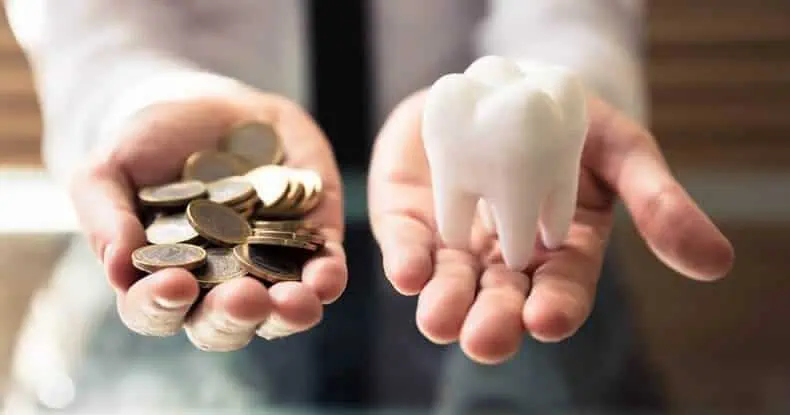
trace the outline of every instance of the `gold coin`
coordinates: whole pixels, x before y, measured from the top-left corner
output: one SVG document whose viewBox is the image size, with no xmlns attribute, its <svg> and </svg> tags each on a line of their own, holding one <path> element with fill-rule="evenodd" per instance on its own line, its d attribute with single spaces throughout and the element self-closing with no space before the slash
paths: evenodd
<svg viewBox="0 0 790 415">
<path fill-rule="evenodd" d="M 263 205 L 261 211 L 264 216 L 293 217 L 297 216 L 301 213 L 296 208 L 304 196 L 304 186 L 296 179 L 289 176 L 289 186 L 288 191 L 285 196 L 277 203 L 273 205 Z"/>
<path fill-rule="evenodd" d="M 191 241 L 190 244 L 198 246 L 205 249 L 211 248 L 214 246 L 211 242 L 206 240 L 202 237 L 198 236 L 195 240 Z"/>
<path fill-rule="evenodd" d="M 322 179 L 318 173 L 312 170 L 300 169 L 298 173 L 297 172 L 299 178 L 304 185 L 306 189 L 309 189 L 308 193 L 299 207 L 299 209 L 302 213 L 306 213 L 317 207 L 321 199 L 323 187 Z"/>
<path fill-rule="evenodd" d="M 254 213 L 253 218 L 256 219 L 278 220 L 282 220 L 293 219 L 299 215 L 292 214 L 283 210 L 279 210 L 275 208 L 268 208 L 264 206 L 260 206 Z"/>
<path fill-rule="evenodd" d="M 206 249 L 207 257 L 206 264 L 194 271 L 195 277 L 202 288 L 210 288 L 225 281 L 245 276 L 246 272 L 234 255 L 231 249 L 225 248 L 210 248 Z"/>
<path fill-rule="evenodd" d="M 303 184 L 297 179 L 292 177 L 291 180 L 290 189 L 294 189 L 287 195 L 288 204 L 281 207 L 285 212 L 290 213 L 297 214 L 297 208 L 301 203 L 305 196 L 305 188 Z"/>
<path fill-rule="evenodd" d="M 247 199 L 234 204 L 227 206 L 238 212 L 243 211 L 254 209 L 260 201 L 254 194 L 253 196 Z"/>
<path fill-rule="evenodd" d="M 152 244 L 171 244 L 193 242 L 198 238 L 198 234 L 189 223 L 185 214 L 181 213 L 180 214 L 166 215 L 159 216 L 146 228 L 145 232 L 147 241 Z"/>
<path fill-rule="evenodd" d="M 277 255 L 271 254 L 265 250 L 261 250 L 255 249 L 246 244 L 236 246 L 233 250 L 234 255 L 241 265 L 247 272 L 255 277 L 274 283 L 281 281 L 297 281 L 301 279 L 301 272 L 302 264 L 297 260 L 292 259 L 287 255 Z"/>
<path fill-rule="evenodd" d="M 226 205 L 231 205 L 243 202 L 255 195 L 255 191 L 251 184 L 244 178 L 239 176 L 222 179 L 212 182 L 207 185 L 209 200 L 218 203 Z"/>
<path fill-rule="evenodd" d="M 265 207 L 274 206 L 284 199 L 289 192 L 290 182 L 287 168 L 275 165 L 268 165 L 255 168 L 244 175 L 251 183 L 255 189 L 258 197 Z"/>
<path fill-rule="evenodd" d="M 303 182 L 305 193 L 301 199 L 298 204 L 295 204 L 294 211 L 301 215 L 305 214 L 310 210 L 314 203 L 318 198 L 314 188 Z"/>
<path fill-rule="evenodd" d="M 247 220 L 251 218 L 255 212 L 256 211 L 255 206 L 253 206 L 245 210 L 239 211 L 238 213 Z"/>
<path fill-rule="evenodd" d="M 143 188 L 138 192 L 138 197 L 143 204 L 154 207 L 174 207 L 183 206 L 196 199 L 205 197 L 207 193 L 206 187 L 201 181 L 189 180 L 187 181 L 179 182 L 156 186 L 151 186 Z"/>
<path fill-rule="evenodd" d="M 132 262 L 135 268 L 147 272 L 152 273 L 162 269 L 175 267 L 190 270 L 196 269 L 205 263 L 207 255 L 205 250 L 200 247 L 188 244 L 164 244 L 162 245 L 149 245 L 136 249 L 132 254 Z"/>
<path fill-rule="evenodd" d="M 248 238 L 248 243 L 255 244 L 256 238 L 267 238 L 260 240 L 277 239 L 277 240 L 286 239 L 293 241 L 283 244 L 284 246 L 288 246 L 311 250 L 312 251 L 318 250 L 325 245 L 326 239 L 324 236 L 316 233 L 312 233 L 308 231 L 301 230 L 296 232 L 276 231 L 254 231 L 253 235 Z M 314 245 L 312 246 L 307 246 L 307 244 Z"/>
<path fill-rule="evenodd" d="M 318 228 L 315 224 L 309 221 L 303 220 L 293 220 L 271 221 L 259 221 L 261 220 L 253 222 L 255 230 L 261 229 L 268 230 L 274 230 L 295 231 L 301 229 L 312 230 Z"/>
<path fill-rule="evenodd" d="M 307 240 L 276 236 L 271 237 L 269 236 L 263 236 L 253 235 L 247 238 L 246 243 L 249 245 L 270 245 L 301 249 L 309 251 L 316 251 L 320 248 L 318 245 Z"/>
<path fill-rule="evenodd" d="M 294 238 L 302 238 L 313 235 L 313 233 L 306 229 L 285 230 L 269 229 L 265 229 L 253 228 L 253 236 L 272 236 Z"/>
<path fill-rule="evenodd" d="M 245 242 L 247 237 L 252 233 L 250 226 L 245 218 L 241 216 L 231 208 L 208 200 L 197 200 L 188 204 L 186 213 L 188 221 L 200 236 L 211 242 L 221 246 L 228 245 L 237 245 Z"/>
<path fill-rule="evenodd" d="M 283 237 L 298 239 L 318 241 L 325 241 L 325 237 L 321 234 L 319 232 L 308 229 L 300 228 L 301 229 L 287 230 L 267 229 L 253 228 L 253 236 Z"/>
<path fill-rule="evenodd" d="M 244 175 L 251 167 L 247 161 L 233 154 L 217 151 L 207 150 L 192 154 L 186 161 L 182 173 L 182 177 L 186 180 L 198 180 L 204 182 L 212 182 L 226 178 Z"/>
<path fill-rule="evenodd" d="M 225 136 L 221 143 L 221 148 L 225 151 L 242 157 L 246 159 L 255 166 L 260 166 L 272 164 L 277 164 L 282 161 L 284 154 L 281 139 L 271 125 L 258 122 L 245 122 L 234 127 L 229 134 Z"/>
<path fill-rule="evenodd" d="M 292 182 L 289 186 L 289 191 L 283 199 L 277 204 L 269 206 L 263 205 L 261 210 L 269 216 L 290 217 L 296 216 L 298 214 L 294 209 L 294 205 L 299 197 L 301 184 Z"/>
</svg>

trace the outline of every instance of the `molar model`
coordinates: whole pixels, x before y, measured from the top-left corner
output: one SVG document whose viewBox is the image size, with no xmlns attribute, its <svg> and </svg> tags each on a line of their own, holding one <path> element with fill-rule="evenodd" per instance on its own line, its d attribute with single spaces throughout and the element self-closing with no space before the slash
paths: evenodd
<svg viewBox="0 0 790 415">
<path fill-rule="evenodd" d="M 505 264 L 512 270 L 522 270 L 527 267 L 533 252 L 538 227 L 543 244 L 551 250 L 561 246 L 567 235 L 575 210 L 581 154 L 587 130 L 587 119 L 585 93 L 579 78 L 564 68 L 536 63 L 518 63 L 501 57 L 487 56 L 474 61 L 462 74 L 445 74 L 433 84 L 427 94 L 423 116 L 422 135 L 431 174 L 436 217 L 439 235 L 447 246 L 460 249 L 468 248 L 471 227 L 479 205 L 482 222 L 498 235 Z"/>
</svg>

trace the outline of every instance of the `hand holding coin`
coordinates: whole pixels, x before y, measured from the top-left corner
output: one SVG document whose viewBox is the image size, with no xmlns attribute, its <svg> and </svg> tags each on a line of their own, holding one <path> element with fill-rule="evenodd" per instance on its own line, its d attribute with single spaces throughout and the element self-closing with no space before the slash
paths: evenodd
<svg viewBox="0 0 790 415">
<path fill-rule="evenodd" d="M 200 349 L 222 351 L 241 349 L 257 334 L 268 339 L 307 330 L 321 321 L 323 304 L 334 302 L 346 287 L 347 270 L 341 242 L 343 227 L 341 183 L 328 141 L 303 109 L 282 98 L 245 89 L 230 92 L 221 98 L 206 98 L 152 105 L 128 121 L 122 136 L 108 138 L 117 143 L 108 154 L 98 155 L 77 172 L 70 188 L 81 224 L 117 295 L 119 316 L 130 329 L 143 335 L 170 336 L 185 328 L 192 342 Z"/>
</svg>

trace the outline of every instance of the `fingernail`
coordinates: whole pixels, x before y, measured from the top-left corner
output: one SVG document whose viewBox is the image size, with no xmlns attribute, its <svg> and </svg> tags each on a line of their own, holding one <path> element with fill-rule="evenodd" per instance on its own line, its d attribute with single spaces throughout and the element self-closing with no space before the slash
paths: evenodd
<svg viewBox="0 0 790 415">
<path fill-rule="evenodd" d="M 176 300 L 168 299 L 161 297 L 154 297 L 154 302 L 160 307 L 165 309 L 174 310 L 179 309 L 192 304 L 192 301 L 187 299 Z"/>
<path fill-rule="evenodd" d="M 409 259 L 409 255 L 408 251 L 401 249 L 393 249 L 385 258 L 384 268 L 387 276 L 392 276 L 392 275 L 401 271 L 406 263 L 408 263 Z"/>
<path fill-rule="evenodd" d="M 224 333 L 229 333 L 248 332 L 255 327 L 255 322 L 241 321 L 233 318 L 224 312 L 215 311 L 207 315 L 207 320 L 216 331 Z"/>
<path fill-rule="evenodd" d="M 261 325 L 257 331 L 257 334 L 261 337 L 267 340 L 271 340 L 287 336 L 293 334 L 295 331 L 288 323 L 278 316 L 272 315 Z"/>
<path fill-rule="evenodd" d="M 429 258 L 422 249 L 412 248 L 414 249 L 400 249 L 397 254 L 390 260 L 387 277 L 399 273 L 405 273 L 415 269 L 420 269 L 421 267 L 430 266 L 430 264 L 425 264 L 427 258 Z"/>
<path fill-rule="evenodd" d="M 193 317 L 193 321 L 186 326 L 186 333 L 192 343 L 202 350 L 207 351 L 220 352 L 237 350 L 248 344 L 252 338 L 255 327 L 255 323 L 236 321 L 223 312 L 217 311 L 210 311 L 204 310 L 202 315 L 197 315 Z"/>
</svg>

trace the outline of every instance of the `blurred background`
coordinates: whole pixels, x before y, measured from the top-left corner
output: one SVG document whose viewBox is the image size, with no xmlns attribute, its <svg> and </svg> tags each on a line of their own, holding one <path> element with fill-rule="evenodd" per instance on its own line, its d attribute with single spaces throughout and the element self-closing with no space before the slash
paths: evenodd
<svg viewBox="0 0 790 415">
<path fill-rule="evenodd" d="M 668 270 L 653 258 L 621 212 L 613 241 L 626 268 L 627 284 L 639 325 L 647 339 L 651 359 L 665 379 L 673 408 L 678 411 L 716 408 L 754 413 L 790 413 L 790 176 L 790 2 L 782 0 L 663 0 L 650 2 L 648 72 L 652 102 L 652 127 L 675 172 L 693 195 L 733 241 L 736 251 L 735 270 L 726 280 L 710 285 L 690 282 Z M 32 293 L 65 271 L 76 274 L 58 277 L 70 284 L 81 284 L 80 274 L 63 265 L 65 248 L 76 224 L 64 194 L 51 182 L 41 167 L 38 105 L 26 62 L 3 20 L 0 24 L 0 389 L 10 368 L 18 331 L 30 309 Z"/>
</svg>

